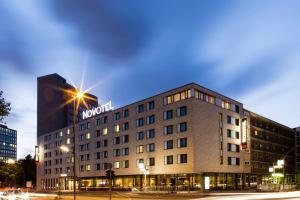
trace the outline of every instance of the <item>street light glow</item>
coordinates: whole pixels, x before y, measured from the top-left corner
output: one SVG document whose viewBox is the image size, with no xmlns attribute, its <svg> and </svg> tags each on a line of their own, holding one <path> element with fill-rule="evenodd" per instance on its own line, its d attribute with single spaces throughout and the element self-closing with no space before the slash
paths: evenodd
<svg viewBox="0 0 300 200">
<path fill-rule="evenodd" d="M 82 99 L 84 96 L 84 92 L 80 90 L 78 90 L 76 96 L 78 99 Z"/>
<path fill-rule="evenodd" d="M 69 148 L 65 146 L 61 146 L 60 149 L 65 152 L 69 152 L 71 150 Z"/>
</svg>

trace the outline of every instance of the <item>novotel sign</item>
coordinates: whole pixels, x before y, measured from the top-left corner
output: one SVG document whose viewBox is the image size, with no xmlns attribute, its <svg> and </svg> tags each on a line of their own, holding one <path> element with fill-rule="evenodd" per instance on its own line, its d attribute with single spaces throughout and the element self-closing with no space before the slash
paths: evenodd
<svg viewBox="0 0 300 200">
<path fill-rule="evenodd" d="M 112 104 L 111 101 L 108 102 L 102 105 L 92 109 L 83 111 L 82 116 L 83 120 L 94 116 L 99 114 L 113 110 Z"/>
</svg>

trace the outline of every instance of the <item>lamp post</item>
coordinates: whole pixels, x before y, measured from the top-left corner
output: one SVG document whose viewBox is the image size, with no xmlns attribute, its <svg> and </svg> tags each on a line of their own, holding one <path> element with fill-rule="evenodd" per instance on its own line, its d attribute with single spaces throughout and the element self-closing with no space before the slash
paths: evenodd
<svg viewBox="0 0 300 200">
<path fill-rule="evenodd" d="M 76 172 L 76 129 L 75 124 L 76 126 L 76 120 L 78 112 L 78 106 L 80 102 L 80 100 L 83 100 L 84 102 L 85 93 L 79 89 L 75 88 L 75 92 L 71 92 L 71 93 L 73 96 L 72 101 L 73 99 L 73 125 L 74 145 L 72 150 L 73 162 L 73 199 L 76 200 L 76 183 L 77 179 Z M 59 148 L 64 151 L 69 152 L 70 150 L 68 147 L 62 146 Z M 76 99 L 77 101 L 77 106 L 76 103 Z"/>
<path fill-rule="evenodd" d="M 143 163 L 139 163 L 139 167 L 140 171 L 144 172 L 144 189 L 146 190 L 147 182 L 146 179 L 148 173 L 149 175 L 149 170 L 147 169 L 146 168 L 145 164 Z"/>
</svg>

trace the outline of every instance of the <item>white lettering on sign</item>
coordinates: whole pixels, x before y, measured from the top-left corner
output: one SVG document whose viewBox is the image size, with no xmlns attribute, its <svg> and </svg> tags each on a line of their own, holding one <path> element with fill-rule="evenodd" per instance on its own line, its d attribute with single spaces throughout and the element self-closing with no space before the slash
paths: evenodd
<svg viewBox="0 0 300 200">
<path fill-rule="evenodd" d="M 242 142 L 241 140 L 242 144 L 248 143 L 247 142 L 247 121 L 248 120 L 244 119 L 242 121 Z"/>
<path fill-rule="evenodd" d="M 82 116 L 83 120 L 99 114 L 113 110 L 113 108 L 110 100 L 108 103 L 102 105 L 92 109 L 83 111 Z"/>
</svg>

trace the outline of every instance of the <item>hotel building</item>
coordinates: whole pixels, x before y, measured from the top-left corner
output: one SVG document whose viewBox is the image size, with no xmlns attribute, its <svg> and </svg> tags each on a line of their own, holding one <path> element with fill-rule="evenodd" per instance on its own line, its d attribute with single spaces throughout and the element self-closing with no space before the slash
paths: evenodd
<svg viewBox="0 0 300 200">
<path fill-rule="evenodd" d="M 7 126 L 3 125 L 0 124 L 0 162 L 9 162 L 13 161 L 13 162 L 17 160 L 17 131 L 9 128 Z"/>
<path fill-rule="evenodd" d="M 243 104 L 237 101 L 198 85 L 199 84 L 191 83 L 128 105 L 96 115 L 76 123 L 76 165 L 75 170 L 79 180 L 77 186 L 81 189 L 99 189 L 107 187 L 109 183 L 105 175 L 105 163 L 112 163 L 115 174 L 113 181 L 113 186 L 125 189 L 135 187 L 139 188 L 148 187 L 159 190 L 163 190 L 171 188 L 178 190 L 203 189 L 205 180 L 209 180 L 210 189 L 231 189 L 246 188 L 265 181 L 265 177 L 270 175 L 268 169 L 278 158 L 286 160 L 286 176 L 294 173 L 295 159 L 293 148 L 294 140 L 293 129 L 284 126 L 244 109 Z M 37 189 L 57 189 L 58 184 L 62 189 L 73 189 L 73 158 L 71 153 L 61 152 L 60 145 L 73 149 L 74 133 L 72 125 L 62 128 L 38 135 L 37 142 L 39 163 L 37 167 Z M 140 163 L 143 163 L 144 169 L 140 169 Z M 67 176 L 61 178 L 61 173 Z"/>
</svg>

